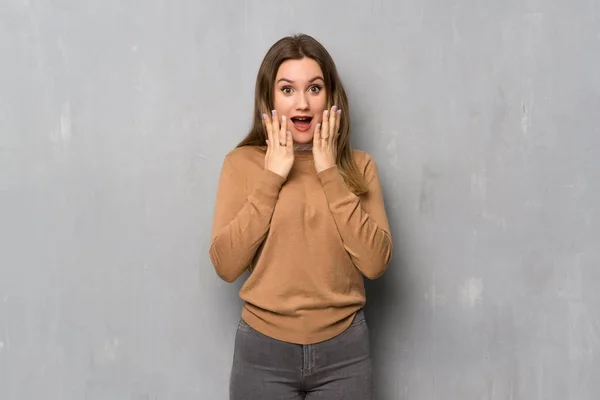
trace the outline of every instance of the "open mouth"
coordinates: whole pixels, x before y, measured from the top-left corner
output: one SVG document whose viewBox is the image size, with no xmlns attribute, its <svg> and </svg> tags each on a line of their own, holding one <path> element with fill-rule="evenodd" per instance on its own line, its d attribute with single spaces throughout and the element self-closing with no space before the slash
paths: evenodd
<svg viewBox="0 0 600 400">
<path fill-rule="evenodd" d="M 292 117 L 291 120 L 295 128 L 300 131 L 304 131 L 308 130 L 311 124 L 312 118 L 313 117 Z"/>
</svg>

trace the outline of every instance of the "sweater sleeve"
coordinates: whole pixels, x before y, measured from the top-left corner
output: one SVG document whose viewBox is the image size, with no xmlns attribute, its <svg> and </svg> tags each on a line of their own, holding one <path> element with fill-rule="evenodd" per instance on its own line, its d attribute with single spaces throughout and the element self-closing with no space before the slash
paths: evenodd
<svg viewBox="0 0 600 400">
<path fill-rule="evenodd" d="M 345 248 L 356 266 L 364 276 L 370 279 L 376 279 L 384 273 L 391 260 L 392 252 L 392 242 L 388 219 L 385 210 L 382 191 L 376 165 L 372 158 L 368 157 L 365 169 L 365 177 L 368 183 L 368 192 L 360 196 L 355 195 L 348 187 L 339 172 L 337 166 L 322 171 L 318 175 L 325 193 L 330 209 Z"/>
<path fill-rule="evenodd" d="M 270 227 L 271 219 L 284 178 L 268 170 L 263 170 L 255 187 L 247 193 L 245 186 L 243 173 L 235 169 L 230 159 L 226 157 L 221 172 L 217 193 L 213 222 L 211 243 L 209 251 L 210 258 L 218 276 L 226 282 L 233 282 L 248 268 L 260 245 L 263 241 Z"/>
</svg>

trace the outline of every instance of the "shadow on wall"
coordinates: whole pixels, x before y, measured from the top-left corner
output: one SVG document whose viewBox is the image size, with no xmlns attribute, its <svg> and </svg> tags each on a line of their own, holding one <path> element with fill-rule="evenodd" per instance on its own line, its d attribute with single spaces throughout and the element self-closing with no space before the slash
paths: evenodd
<svg viewBox="0 0 600 400">
<path fill-rule="evenodd" d="M 371 280 L 365 279 L 366 297 L 365 314 L 368 322 L 374 365 L 375 388 L 376 388 L 375 398 L 385 400 L 384 393 L 394 393 L 395 384 L 400 377 L 391 377 L 389 371 L 399 371 L 403 368 L 389 369 L 391 365 L 398 366 L 402 360 L 400 359 L 402 352 L 398 345 L 406 342 L 405 337 L 408 333 L 410 309 L 409 308 L 411 291 L 407 272 L 409 269 L 407 264 L 408 260 L 403 256 L 407 253 L 403 247 L 404 236 L 398 223 L 399 217 L 390 215 L 389 221 L 393 240 L 393 250 L 392 261 L 386 272 L 378 280 Z"/>
</svg>

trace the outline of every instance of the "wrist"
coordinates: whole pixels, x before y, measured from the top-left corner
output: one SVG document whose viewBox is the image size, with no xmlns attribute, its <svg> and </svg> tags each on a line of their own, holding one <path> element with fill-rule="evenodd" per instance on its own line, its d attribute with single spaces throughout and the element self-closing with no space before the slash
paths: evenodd
<svg viewBox="0 0 600 400">
<path fill-rule="evenodd" d="M 266 170 L 273 174 L 274 174 L 284 179 L 287 179 L 288 172 L 287 174 L 285 171 L 267 167 Z"/>
<path fill-rule="evenodd" d="M 331 165 L 320 166 L 316 167 L 317 173 L 321 173 L 333 168 L 337 167 L 337 165 L 335 164 L 329 164 Z"/>
</svg>

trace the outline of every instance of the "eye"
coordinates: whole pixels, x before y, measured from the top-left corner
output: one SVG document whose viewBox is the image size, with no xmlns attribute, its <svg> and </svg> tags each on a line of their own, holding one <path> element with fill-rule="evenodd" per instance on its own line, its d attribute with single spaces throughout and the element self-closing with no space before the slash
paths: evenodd
<svg viewBox="0 0 600 400">
<path fill-rule="evenodd" d="M 314 85 L 309 89 L 312 93 L 316 93 L 315 94 L 320 92 L 322 88 L 320 85 Z"/>
<path fill-rule="evenodd" d="M 291 94 L 293 89 L 290 87 L 284 87 L 280 90 L 285 94 Z"/>
</svg>

